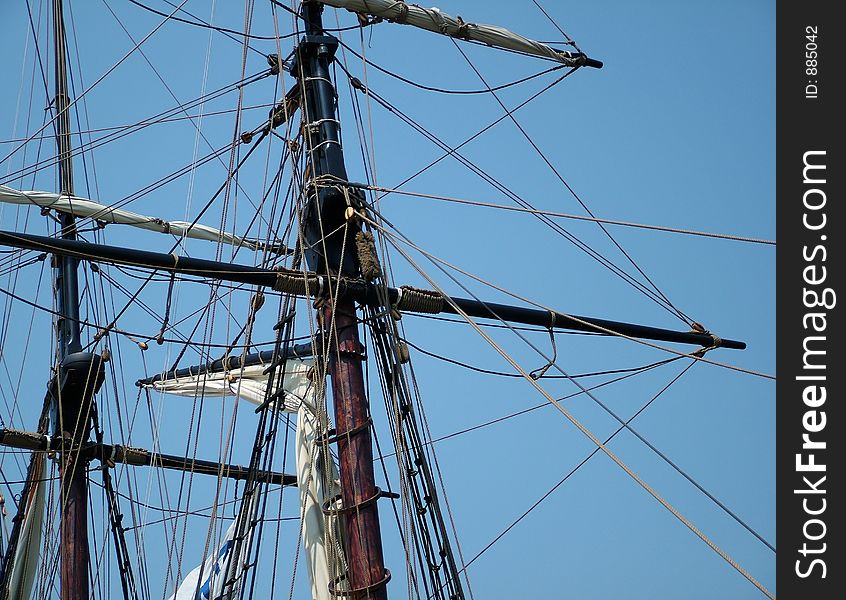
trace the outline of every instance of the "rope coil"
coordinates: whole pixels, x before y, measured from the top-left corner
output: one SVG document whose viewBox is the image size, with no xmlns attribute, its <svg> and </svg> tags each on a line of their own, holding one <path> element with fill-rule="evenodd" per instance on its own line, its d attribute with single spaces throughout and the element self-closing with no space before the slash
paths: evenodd
<svg viewBox="0 0 846 600">
<path fill-rule="evenodd" d="M 400 286 L 397 301 L 395 305 L 398 310 L 436 314 L 442 312 L 444 304 L 444 299 L 442 295 L 435 291 L 417 288 L 410 286 Z"/>
<path fill-rule="evenodd" d="M 306 274 L 287 271 L 283 272 L 279 272 L 273 285 L 274 291 L 301 296 L 313 295 L 318 297 L 322 295 L 324 288 L 324 278 L 310 273 Z"/>
<path fill-rule="evenodd" d="M 378 257 L 374 235 L 370 232 L 360 231 L 355 234 L 355 244 L 362 277 L 369 282 L 374 280 L 382 276 L 382 269 Z"/>
</svg>

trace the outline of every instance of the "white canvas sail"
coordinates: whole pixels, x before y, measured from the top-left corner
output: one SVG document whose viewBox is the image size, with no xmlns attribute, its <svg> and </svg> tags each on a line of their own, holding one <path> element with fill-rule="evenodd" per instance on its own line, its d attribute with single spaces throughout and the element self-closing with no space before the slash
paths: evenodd
<svg viewBox="0 0 846 600">
<path fill-rule="evenodd" d="M 209 226 L 181 221 L 169 221 L 102 204 L 82 197 L 64 195 L 43 191 L 20 191 L 0 184 L 0 202 L 14 204 L 35 206 L 51 209 L 81 217 L 90 218 L 107 223 L 128 225 L 147 230 L 191 238 L 224 243 L 236 246 L 242 246 L 256 250 L 257 244 L 245 239 Z"/>
<path fill-rule="evenodd" d="M 28 498 L 23 499 L 19 510 L 23 511 L 23 521 L 17 547 L 11 565 L 8 600 L 30 600 L 39 562 L 40 550 L 42 542 L 42 525 L 45 507 L 45 485 L 46 453 L 40 452 L 33 456 L 33 468 L 31 472 L 34 483 Z"/>
<path fill-rule="evenodd" d="M 324 4 L 362 14 L 370 15 L 428 30 L 436 33 L 479 42 L 492 46 L 538 56 L 572 66 L 583 64 L 586 58 L 582 55 L 555 49 L 548 45 L 525 37 L 498 26 L 466 22 L 460 17 L 454 17 L 442 12 L 437 8 L 425 8 L 417 5 L 395 0 L 321 0 Z"/>
<path fill-rule="evenodd" d="M 323 516 L 322 506 L 326 501 L 340 493 L 338 470 L 333 461 L 325 459 L 317 439 L 327 431 L 326 419 L 319 416 L 317 400 L 324 387 L 312 381 L 313 363 L 311 359 L 288 359 L 282 388 L 284 392 L 284 411 L 297 414 L 296 442 L 296 462 L 301 511 L 303 545 L 310 577 L 313 600 L 331 600 L 330 583 L 337 574 L 343 572 L 341 543 L 336 518 Z M 164 380 L 149 385 L 162 392 L 185 396 L 237 396 L 255 404 L 262 404 L 267 396 L 267 377 L 264 364 L 222 373 L 209 373 Z M 199 567 L 188 576 L 197 572 L 191 587 L 192 593 L 197 589 Z M 208 568 L 216 568 L 213 555 L 206 562 L 212 561 Z M 178 594 L 171 600 L 184 600 Z M 195 600 L 195 596 L 184 596 L 185 599 Z"/>
</svg>

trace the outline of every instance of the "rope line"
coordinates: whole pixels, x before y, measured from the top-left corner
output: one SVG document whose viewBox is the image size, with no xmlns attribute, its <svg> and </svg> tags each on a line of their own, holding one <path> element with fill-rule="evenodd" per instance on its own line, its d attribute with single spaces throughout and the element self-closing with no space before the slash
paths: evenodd
<svg viewBox="0 0 846 600">
<path fill-rule="evenodd" d="M 376 227 L 389 238 L 398 240 L 424 255 L 432 262 L 443 265 L 484 285 L 541 309 L 551 312 L 557 312 L 576 322 L 593 329 L 597 332 L 624 339 L 682 357 L 689 358 L 716 366 L 775 381 L 777 376 L 766 373 L 756 371 L 706 358 L 698 354 L 699 350 L 693 353 L 687 353 L 665 346 L 624 334 L 566 313 L 561 313 L 545 305 L 529 299 L 492 283 L 442 259 L 422 249 L 397 230 L 395 226 L 383 216 L 379 215 L 380 219 L 386 223 L 396 231 L 396 235 L 366 217 L 364 218 Z M 465 287 L 460 286 L 475 299 L 479 301 L 478 297 Z M 516 333 L 518 329 L 503 321 L 508 328 Z M 399 249 L 396 243 L 392 242 L 393 247 Z M 458 283 L 453 277 L 444 271 L 449 277 Z M 544 354 L 539 352 L 543 357 L 549 359 Z"/>
<path fill-rule="evenodd" d="M 600 440 L 568 410 L 560 402 L 554 398 L 526 371 L 464 311 L 450 299 L 440 287 L 399 245 L 393 244 L 394 246 L 429 284 L 443 295 L 446 301 L 452 305 L 453 310 L 467 321 L 485 341 L 513 367 L 550 403 L 572 424 L 657 501 L 701 540 L 771 600 L 775 600 L 775 596 L 755 578 L 664 498 L 632 469 L 604 443 Z M 571 381 L 590 397 L 590 392 L 576 380 Z"/>
<path fill-rule="evenodd" d="M 566 213 L 498 204 L 475 200 L 440 195 L 409 191 L 401 189 L 388 187 L 349 183 L 351 186 L 387 194 L 395 194 L 467 205 L 560 218 L 585 221 L 674 233 L 775 246 L 775 240 L 732 234 L 727 234 L 642 223 Z"/>
</svg>

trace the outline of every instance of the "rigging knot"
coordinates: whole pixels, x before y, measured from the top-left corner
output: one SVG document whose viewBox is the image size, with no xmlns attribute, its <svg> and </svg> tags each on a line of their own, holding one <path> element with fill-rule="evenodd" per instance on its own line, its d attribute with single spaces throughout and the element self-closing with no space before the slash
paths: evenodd
<svg viewBox="0 0 846 600">
<path fill-rule="evenodd" d="M 271 74 L 276 75 L 280 74 L 280 60 L 278 54 L 267 54 L 266 58 L 269 65 Z"/>
<path fill-rule="evenodd" d="M 154 223 L 162 227 L 162 232 L 166 234 L 171 233 L 171 224 L 167 221 L 161 218 L 156 217 L 151 219 Z"/>
<path fill-rule="evenodd" d="M 691 330 L 691 332 L 703 334 L 707 331 L 705 327 L 701 324 L 695 321 L 694 321 L 690 324 Z"/>
<path fill-rule="evenodd" d="M 441 14 L 439 9 L 434 7 L 428 11 L 432 19 L 439 28 L 440 32 L 445 35 L 450 35 L 448 29 L 447 25 L 445 20 Z"/>
<path fill-rule="evenodd" d="M 144 465 L 149 464 L 150 456 L 149 452 L 144 449 L 129 446 L 119 445 L 113 445 L 110 460 L 120 462 L 131 465 Z"/>
<path fill-rule="evenodd" d="M 409 12 L 409 8 L 404 0 L 400 0 L 394 4 L 394 8 L 399 8 L 399 14 L 391 20 L 399 24 L 406 24 Z"/>
<path fill-rule="evenodd" d="M 340 180 L 336 176 L 329 174 L 324 174 L 304 179 L 304 187 L 308 188 L 309 187 L 320 188 L 336 186 L 334 185 Z M 338 186 L 340 191 L 342 188 Z"/>
<path fill-rule="evenodd" d="M 692 353 L 693 356 L 701 357 L 709 351 L 722 346 L 722 341 L 721 337 L 711 332 L 701 324 L 695 321 L 691 323 L 691 332 L 709 336 L 712 342 L 710 346 L 704 347 Z"/>
<path fill-rule="evenodd" d="M 459 25 L 454 34 L 452 34 L 454 37 L 466 40 L 470 40 L 469 32 L 468 30 L 472 23 L 465 22 L 460 16 L 457 16 L 456 19 L 458 21 Z"/>
<path fill-rule="evenodd" d="M 245 144 L 249 144 L 253 141 L 254 134 L 253 132 L 247 131 L 248 132 L 243 132 L 240 137 L 241 142 Z"/>
<path fill-rule="evenodd" d="M 442 312 L 444 303 L 443 297 L 436 291 L 417 288 L 410 286 L 400 286 L 397 290 L 398 294 L 397 299 L 394 305 L 396 309 L 417 312 L 436 314 Z"/>
</svg>

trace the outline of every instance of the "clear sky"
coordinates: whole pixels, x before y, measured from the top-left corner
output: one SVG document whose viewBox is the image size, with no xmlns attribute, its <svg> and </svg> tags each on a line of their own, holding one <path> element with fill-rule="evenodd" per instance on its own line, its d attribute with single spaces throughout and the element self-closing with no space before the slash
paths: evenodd
<svg viewBox="0 0 846 600">
<path fill-rule="evenodd" d="M 506 119 L 460 150 L 465 157 L 540 210 L 586 214 L 560 178 L 599 217 L 774 240 L 775 234 L 775 2 L 561 1 L 540 4 L 583 51 L 605 62 L 603 70 L 581 69 L 513 114 L 554 171 L 511 120 Z M 474 598 L 757 598 L 763 595 L 613 463 L 598 453 L 468 568 Z M 429 252 L 505 289 L 560 311 L 685 330 L 686 324 L 530 215 L 392 194 L 381 200 L 381 211 L 402 233 Z M 274 41 L 253 40 L 254 52 L 214 31 L 168 22 L 102 80 L 98 79 L 164 20 L 125 0 L 68 2 L 74 97 L 91 84 L 73 128 L 94 129 L 132 123 L 232 82 L 266 68 L 264 54 L 276 51 Z M 630 424 L 635 430 L 775 546 L 775 384 L 769 379 L 708 364 L 696 364 Z M 757 372 L 775 375 L 775 250 L 774 246 L 608 226 L 615 239 L 675 306 L 722 337 L 745 340 L 749 349 L 712 351 L 707 358 Z M 547 407 L 434 444 L 465 560 L 473 557 L 590 453 L 594 445 L 552 407 Z M 214 458 L 221 453 L 222 422 L 229 426 L 233 403 L 206 403 L 202 416 L 186 399 L 138 396 L 134 380 L 171 366 L 181 348 L 153 343 L 143 357 L 131 341 L 113 336 L 115 376 L 102 395 L 108 436 L 149 448 L 153 428 L 162 451 Z M 86 152 L 76 161 L 76 193 L 112 204 L 187 163 L 232 140 L 234 115 L 210 113 L 235 107 L 236 94 L 203 105 L 202 137 L 188 120 L 155 125 Z M 545 399 L 522 378 L 484 375 L 411 350 L 431 437 L 437 438 L 540 404 Z M 773 593 L 776 555 L 630 433 L 623 431 L 608 445 L 642 478 Z M 33 429 L 51 363 L 50 314 L 1 298 L 0 412 L 5 425 Z M 385 22 L 363 32 L 343 31 L 342 41 L 380 66 L 423 85 L 459 91 L 486 87 L 450 39 Z M 0 5 L 0 158 L 40 129 L 47 104 L 25 2 Z M 339 55 L 352 73 L 447 144 L 456 146 L 504 113 L 491 94 L 455 95 L 420 90 L 378 72 L 348 53 Z M 375 183 L 393 188 L 443 152 L 377 104 L 359 97 L 366 139 L 375 159 Z M 423 350 L 485 369 L 514 372 L 470 327 L 408 316 L 402 320 L 407 338 Z M 557 335 L 557 364 L 568 374 L 634 367 L 671 357 L 667 352 L 619 340 Z M 126 205 L 128 209 L 170 219 L 192 219 L 225 179 L 227 155 Z M 497 24 L 542 41 L 563 38 L 532 1 L 443 1 L 438 6 L 469 21 Z M 243 190 L 213 204 L 201 221 L 244 232 L 278 159 L 279 141 L 270 152 L 259 150 L 238 179 Z M 511 205 L 513 201 L 453 159 L 446 159 L 403 187 L 410 191 Z M 682 370 L 686 359 L 595 391 L 595 397 L 627 420 Z M 490 86 L 505 84 L 549 67 L 541 60 L 460 44 Z M 17 170 L 55 154 L 49 137 L 39 151 L 36 139 L 0 165 L 0 182 L 21 189 L 56 190 L 55 168 L 16 177 Z M 159 475 L 139 470 L 132 490 L 153 505 L 195 510 L 211 505 L 214 485 L 195 481 L 191 498 L 166 497 Z M 40 262 L 13 273 L 0 253 L 0 287 L 50 307 L 50 271 Z M 348 85 L 338 70 L 341 116 L 350 179 L 367 180 Z M 381 505 L 391 597 L 405 596 L 403 557 L 388 502 Z M 561 225 L 642 282 L 643 278 L 594 223 L 558 220 Z M 160 525 L 145 527 L 150 597 L 161 598 L 167 532 Z M 185 8 L 204 20 L 236 30 L 245 23 L 242 4 L 189 0 Z M 588 397 L 565 401 L 565 406 L 602 440 L 620 425 Z M 168 252 L 172 239 L 111 226 L 86 238 Z M 47 234 L 56 229 L 35 210 L 0 207 L 1 228 Z M 238 410 L 232 461 L 248 463 L 255 415 L 250 407 Z M 277 584 L 287 593 L 298 526 L 282 522 Z M 221 305 L 194 337 L 225 344 L 238 330 Z M 209 299 L 206 287 L 179 284 L 171 320 L 187 317 Z M 511 333 L 491 329 L 491 335 L 529 371 L 546 362 Z M 39 49 L 52 91 L 52 62 L 45 5 L 30 1 Z M 200 561 L 207 525 L 191 517 L 185 544 L 184 572 Z M 496 94 L 511 109 L 564 72 L 560 70 Z M 158 326 L 140 310 L 129 311 L 119 324 L 128 331 L 155 337 Z M 279 92 L 270 79 L 246 88 L 244 106 L 271 103 Z M 252 33 L 272 36 L 275 27 L 266 1 L 255 2 Z M 399 255 L 393 254 L 394 283 L 428 285 Z M 377 384 L 372 386 L 374 420 L 384 450 L 391 444 Z M 156 312 L 162 311 L 167 279 L 150 285 L 140 297 Z M 414 251 L 413 258 L 452 294 L 469 295 Z M 491 301 L 518 303 L 500 292 L 458 276 L 471 292 Z M 543 387 L 556 399 L 579 390 L 571 380 L 541 379 Z M 0 464 L 8 480 L 19 479 L 22 457 L 5 453 Z M 261 124 L 267 108 L 245 111 L 238 133 Z M 193 240 L 186 248 L 194 256 L 215 258 L 215 245 Z M 355 25 L 354 16 L 326 9 L 326 26 Z M 271 341 L 272 313 L 258 321 L 254 339 Z M 233 313 L 242 324 L 247 293 L 232 300 Z M 528 340 L 550 353 L 547 333 L 531 332 Z M 283 515 L 296 514 L 294 493 L 286 492 Z M 304 597 L 304 569 L 296 571 L 296 597 Z M 291 33 L 291 18 L 279 12 L 279 32 Z M 301 304 L 299 333 L 307 333 L 307 304 Z M 141 281 L 113 272 L 131 292 Z M 201 360 L 192 349 L 179 363 L 183 367 Z M 242 250 L 234 261 L 251 265 L 256 258 Z M 97 528 L 102 524 L 100 499 L 92 504 Z M 116 291 L 108 315 L 127 300 Z M 147 0 L 148 5 L 170 14 L 167 2 Z M 130 440 L 118 418 L 136 424 Z M 148 509 L 140 518 L 153 522 L 163 514 Z M 199 421 L 201 433 L 186 440 L 186 431 Z M 590 386 L 610 378 L 606 376 L 578 380 Z M 86 308 L 92 322 L 105 318 Z M 195 317 L 179 329 L 190 333 Z M 280 41 L 283 56 L 293 42 Z"/>
</svg>

